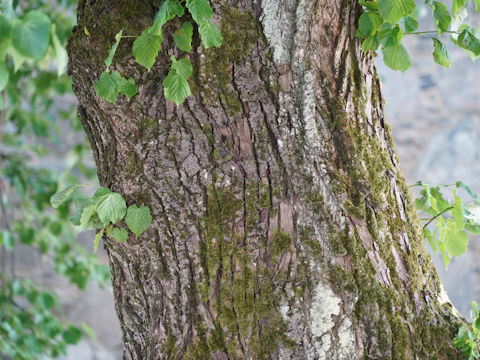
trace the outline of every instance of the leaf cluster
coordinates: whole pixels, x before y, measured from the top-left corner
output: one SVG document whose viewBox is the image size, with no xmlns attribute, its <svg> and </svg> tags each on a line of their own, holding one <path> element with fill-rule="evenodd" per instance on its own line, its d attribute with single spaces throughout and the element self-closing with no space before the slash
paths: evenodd
<svg viewBox="0 0 480 360">
<path fill-rule="evenodd" d="M 55 313 L 60 310 L 58 299 L 47 290 L 41 289 L 28 280 L 9 280 L 4 283 L 0 295 L 0 339 L 0 346 L 1 352 L 10 358 L 21 359 L 37 359 L 46 355 L 50 357 L 57 357 L 61 355 L 66 355 L 66 347 L 70 344 L 77 344 L 83 337 L 82 329 L 71 324 L 63 324 Z M 82 324 L 83 330 L 93 336 L 92 330 L 86 324 Z M 21 303 L 27 303 L 29 306 L 20 306 Z"/>
<path fill-rule="evenodd" d="M 454 345 L 459 348 L 466 357 L 468 357 L 468 360 L 472 360 L 480 358 L 480 350 L 479 346 L 480 342 L 480 312 L 478 308 L 478 304 L 473 300 L 471 304 L 472 308 L 471 314 L 472 322 L 472 326 L 463 325 L 459 328 L 456 336 L 453 341 Z"/>
<path fill-rule="evenodd" d="M 478 29 L 471 27 L 468 11 L 468 0 L 453 0 L 452 7 L 450 11 L 443 2 L 431 0 L 425 1 L 432 15 L 435 30 L 423 31 L 418 31 L 419 25 L 418 21 L 423 8 L 421 5 L 416 5 L 415 0 L 358 0 L 364 10 L 358 21 L 356 36 L 363 39 L 362 48 L 365 52 L 370 51 L 375 51 L 380 47 L 386 65 L 395 70 L 406 71 L 412 64 L 412 60 L 402 43 L 404 36 L 411 35 L 425 36 L 432 39 L 433 47 L 433 58 L 435 62 L 447 68 L 452 64 L 447 47 L 441 39 L 443 35 L 448 34 L 452 43 L 465 50 L 475 60 L 480 54 L 480 33 Z M 472 0 L 478 12 L 480 8 L 480 0 Z"/>
<path fill-rule="evenodd" d="M 96 191 L 93 197 L 89 198 L 82 195 L 74 201 L 76 209 L 75 213 L 70 219 L 73 224 L 83 229 L 100 229 L 96 235 L 94 241 L 94 252 L 97 251 L 102 236 L 106 233 L 107 237 L 111 238 L 119 242 L 127 241 L 128 233 L 126 229 L 118 227 L 113 227 L 125 218 L 125 222 L 128 228 L 138 237 L 149 228 L 152 221 L 150 210 L 147 206 L 138 207 L 135 203 L 127 208 L 126 202 L 120 194 L 113 192 L 109 188 L 102 187 Z M 75 194 L 79 186 L 75 184 L 67 187 L 53 195 L 50 200 L 52 207 L 57 208 Z"/>
<path fill-rule="evenodd" d="M 478 196 L 466 185 L 459 181 L 451 185 L 431 185 L 419 182 L 415 185 L 422 187 L 419 198 L 415 199 L 414 203 L 421 216 L 427 216 L 427 218 L 423 218 L 424 224 L 423 229 L 424 235 L 428 242 L 434 252 L 439 251 L 444 259 L 446 268 L 452 258 L 460 256 L 466 252 L 469 240 L 469 233 L 474 234 L 480 234 L 480 202 Z M 463 190 L 474 200 L 467 204 L 463 202 L 462 198 L 457 195 L 458 190 Z M 452 192 L 453 199 L 450 199 L 442 193 L 442 189 L 449 189 L 453 188 Z M 428 225 L 434 226 L 433 231 Z"/>
<path fill-rule="evenodd" d="M 50 2 L 41 0 L 0 0 L 0 140 L 2 145 L 0 151 L 0 245 L 3 255 L 0 261 L 5 269 L 5 259 L 16 256 L 14 252 L 19 244 L 33 248 L 52 263 L 57 273 L 63 275 L 80 289 L 86 289 L 88 281 L 93 281 L 102 287 L 110 281 L 109 269 L 75 240 L 78 232 L 70 222 L 70 201 L 65 202 L 54 211 L 50 206 L 49 198 L 60 188 L 80 178 L 89 180 L 96 176 L 96 171 L 87 159 L 91 156 L 88 144 L 77 132 L 81 130 L 72 96 L 71 81 L 65 74 L 67 59 L 65 43 L 75 23 L 74 12 L 75 1 Z M 0 277 L 1 291 L 0 300 L 0 359 L 41 359 L 65 354 L 67 345 L 76 343 L 84 333 L 92 334 L 91 329 L 86 326 L 77 327 L 66 323 L 54 291 L 5 271 Z M 51 161 L 52 151 L 61 144 L 63 160 Z M 69 128 L 75 140 L 66 147 L 64 131 Z"/>
<path fill-rule="evenodd" d="M 174 42 L 179 50 L 188 53 L 192 51 L 192 40 L 195 27 L 197 28 L 205 48 L 221 46 L 222 36 L 216 25 L 212 22 L 213 12 L 209 0 L 164 0 L 160 6 L 153 24 L 145 29 L 135 40 L 132 47 L 132 53 L 137 63 L 143 66 L 150 72 L 161 49 L 163 38 L 163 26 L 169 21 L 177 17 L 182 18 L 187 10 L 194 22 L 186 21 L 174 32 Z M 116 71 L 110 73 L 108 69 L 111 65 L 117 48 L 123 36 L 123 28 L 116 36 L 116 41 L 110 50 L 109 55 L 105 60 L 106 69 L 102 74 L 95 86 L 96 93 L 108 102 L 115 103 L 119 94 L 124 94 L 129 98 L 137 93 L 138 89 L 133 79 L 126 80 Z M 191 77 L 193 70 L 191 62 L 187 56 L 177 60 L 173 55 L 171 59 L 172 63 L 168 74 L 163 81 L 165 97 L 178 105 L 184 102 L 187 97 L 192 94 L 187 80 Z"/>
</svg>

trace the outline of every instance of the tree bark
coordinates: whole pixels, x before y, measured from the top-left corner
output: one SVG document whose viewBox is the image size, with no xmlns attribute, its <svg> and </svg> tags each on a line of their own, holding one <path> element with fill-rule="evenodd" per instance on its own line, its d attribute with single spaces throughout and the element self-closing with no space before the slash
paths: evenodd
<svg viewBox="0 0 480 360">
<path fill-rule="evenodd" d="M 132 235 L 125 244 L 104 238 L 109 257 L 117 311 L 123 332 L 124 359 L 460 359 L 452 344 L 460 319 L 444 294 L 425 247 L 420 225 L 399 167 L 383 112 L 383 101 L 372 55 L 363 53 L 354 32 L 361 9 L 355 0 L 220 0 L 211 2 L 225 42 L 221 48 L 204 50 L 196 33 L 190 58 L 195 67 L 191 84 L 193 95 L 178 107 L 164 98 L 162 82 L 168 71 L 170 55 L 183 56 L 173 45 L 173 32 L 183 23 L 177 19 L 166 24 L 163 47 L 151 72 L 136 64 L 131 54 L 132 39 L 121 40 L 113 65 L 124 77 L 134 77 L 140 93 L 129 101 L 122 96 L 114 106 L 99 98 L 94 90 L 115 35 L 122 27 L 125 35 L 137 35 L 154 20 L 159 0 L 79 0 L 78 23 L 69 42 L 70 70 L 79 104 L 79 116 L 91 142 L 101 184 L 124 195 L 128 202 L 151 207 L 153 226 L 136 240 Z"/>
</svg>

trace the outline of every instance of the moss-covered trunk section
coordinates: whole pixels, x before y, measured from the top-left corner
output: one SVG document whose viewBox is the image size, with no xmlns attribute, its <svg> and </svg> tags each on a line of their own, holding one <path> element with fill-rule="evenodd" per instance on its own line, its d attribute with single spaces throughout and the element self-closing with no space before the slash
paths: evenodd
<svg viewBox="0 0 480 360">
<path fill-rule="evenodd" d="M 163 48 L 151 72 L 135 63 L 131 55 L 132 39 L 122 40 L 112 66 L 126 77 L 133 77 L 139 86 L 139 94 L 130 100 L 120 97 L 115 106 L 100 99 L 93 89 L 116 33 L 123 28 L 126 35 L 137 35 L 153 21 L 159 0 L 80 0 L 77 26 L 69 42 L 70 71 L 79 101 L 79 114 L 90 139 L 102 185 L 123 194 L 129 203 L 150 206 L 154 218 L 151 228 L 136 240 L 132 235 L 125 244 L 104 238 L 109 255 L 116 303 L 124 337 L 125 359 L 457 359 L 452 343 L 459 320 L 449 302 L 442 302 L 441 286 L 426 250 L 418 221 L 400 171 L 384 116 L 382 99 L 372 57 L 364 54 L 354 37 L 355 23 L 360 10 L 355 0 L 213 0 L 214 20 L 220 27 L 225 41 L 221 48 L 204 50 L 195 34 L 194 50 L 188 55 L 194 64 L 194 75 L 190 83 L 194 95 L 178 108 L 164 98 L 162 82 L 168 71 L 169 55 L 183 56 L 173 45 L 173 32 L 182 25 L 179 19 L 167 23 Z"/>
</svg>

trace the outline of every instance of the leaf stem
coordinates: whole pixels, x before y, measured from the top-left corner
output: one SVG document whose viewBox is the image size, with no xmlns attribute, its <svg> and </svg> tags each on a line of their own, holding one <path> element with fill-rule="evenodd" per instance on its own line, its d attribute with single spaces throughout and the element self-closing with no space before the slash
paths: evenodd
<svg viewBox="0 0 480 360">
<path fill-rule="evenodd" d="M 441 215 L 449 210 L 453 209 L 454 207 L 455 206 L 450 206 L 448 207 L 433 217 L 425 224 L 424 223 L 423 229 L 425 229 L 430 223 Z"/>
<path fill-rule="evenodd" d="M 437 31 L 433 30 L 429 30 L 431 31 L 420 31 L 412 32 L 404 35 L 417 35 L 426 34 L 430 34 L 434 33 L 437 34 Z M 443 33 L 458 34 L 459 36 L 460 32 L 454 31 L 453 31 L 446 31 Z"/>
</svg>

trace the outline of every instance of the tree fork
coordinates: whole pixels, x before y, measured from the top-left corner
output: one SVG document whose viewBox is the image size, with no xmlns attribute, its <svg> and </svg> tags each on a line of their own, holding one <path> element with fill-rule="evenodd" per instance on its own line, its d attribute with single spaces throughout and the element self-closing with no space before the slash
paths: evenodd
<svg viewBox="0 0 480 360">
<path fill-rule="evenodd" d="M 445 297 L 424 243 L 421 227 L 402 176 L 383 112 L 383 101 L 371 54 L 364 54 L 353 32 L 361 9 L 355 0 L 222 0 L 213 2 L 214 20 L 220 27 L 224 40 L 222 47 L 204 50 L 197 35 L 190 57 L 195 69 L 190 84 L 193 95 L 178 107 L 164 98 L 162 82 L 168 71 L 170 55 L 184 56 L 173 46 L 173 32 L 182 25 L 179 19 L 170 21 L 165 27 L 163 47 L 151 72 L 136 64 L 131 54 L 132 38 L 122 40 L 112 66 L 126 77 L 135 79 L 140 92 L 130 100 L 121 96 L 115 105 L 105 102 L 95 93 L 94 86 L 104 68 L 103 62 L 117 32 L 123 27 L 125 36 L 137 35 L 154 20 L 159 0 L 79 0 L 78 23 L 69 41 L 69 70 L 79 102 L 79 116 L 91 142 L 101 184 L 124 195 L 128 203 L 150 206 L 154 222 L 146 233 L 123 244 L 104 238 L 110 262 L 116 307 L 123 333 L 125 359 L 452 359 L 461 358 L 451 343 L 461 319 Z"/>
</svg>

